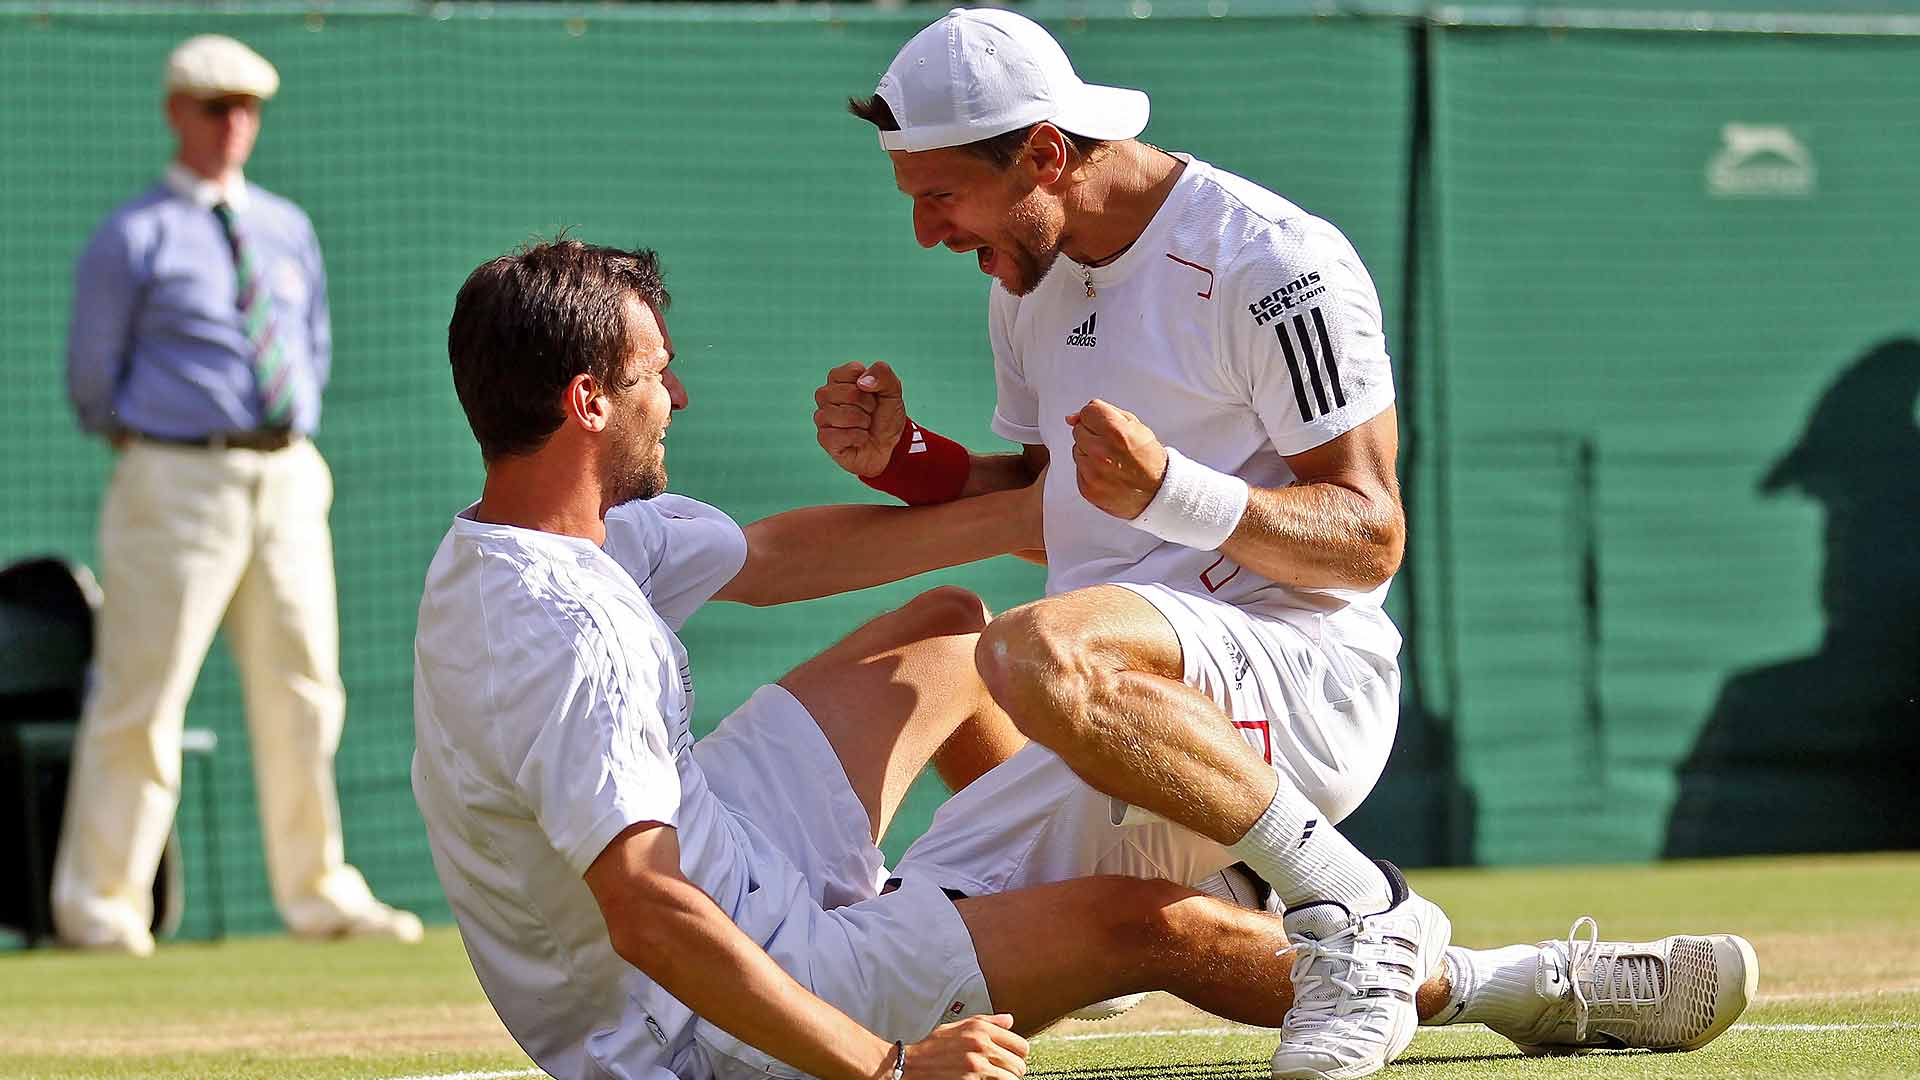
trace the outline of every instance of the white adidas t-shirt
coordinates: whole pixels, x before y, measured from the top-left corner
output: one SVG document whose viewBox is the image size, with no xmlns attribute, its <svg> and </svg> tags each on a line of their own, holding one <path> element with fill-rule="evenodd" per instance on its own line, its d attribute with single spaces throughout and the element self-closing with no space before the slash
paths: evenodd
<svg viewBox="0 0 1920 1080">
<path fill-rule="evenodd" d="M 1310 450 L 1382 413 L 1395 399 L 1376 289 L 1353 247 L 1335 227 L 1256 184 L 1182 155 L 1187 164 L 1170 195 L 1138 240 L 1114 263 L 1089 269 L 1064 256 L 1031 294 L 1016 298 L 995 282 L 988 308 L 998 394 L 992 430 L 1011 441 L 1047 446 L 1056 464 L 1046 479 L 1045 518 L 1049 594 L 1110 582 L 1158 583 L 1278 617 L 1317 612 L 1346 645 L 1391 660 L 1401 640 L 1382 608 L 1389 584 L 1367 591 L 1294 589 L 1270 581 L 1220 555 L 1168 543 L 1092 506 L 1077 491 L 1066 416 L 1097 397 L 1136 414 L 1162 441 L 1197 461 L 1260 487 L 1281 487 L 1296 479 L 1282 457 Z"/>
<path fill-rule="evenodd" d="M 612 1076 L 665 1080 L 696 1072 L 692 1014 L 612 949 L 601 912 L 581 876 L 612 839 L 634 822 L 658 821 L 676 827 L 684 873 L 763 946 L 808 896 L 806 881 L 757 829 L 716 800 L 691 752 L 692 674 L 676 628 L 742 568 L 747 550 L 741 529 L 722 512 L 691 499 L 667 495 L 618 507 L 608 514 L 606 550 L 580 539 L 457 518 L 431 563 L 420 608 L 416 644 L 414 793 L 427 826 L 434 862 L 479 980 L 509 1031 L 544 1070 L 563 1080 L 600 1080 Z"/>
</svg>

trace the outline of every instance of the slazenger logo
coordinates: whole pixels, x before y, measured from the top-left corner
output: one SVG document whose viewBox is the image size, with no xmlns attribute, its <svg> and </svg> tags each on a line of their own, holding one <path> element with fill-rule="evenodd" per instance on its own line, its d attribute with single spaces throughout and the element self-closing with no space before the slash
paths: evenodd
<svg viewBox="0 0 1920 1080">
<path fill-rule="evenodd" d="M 1805 197 L 1814 193 L 1817 171 L 1810 152 L 1786 126 L 1731 123 L 1722 127 L 1723 145 L 1707 165 L 1706 180 L 1708 194 L 1717 197 Z"/>
<path fill-rule="evenodd" d="M 1247 306 L 1259 326 L 1264 326 L 1274 318 L 1302 302 L 1326 293 L 1325 286 L 1320 284 L 1321 276 L 1316 270 L 1302 275 Z"/>
</svg>

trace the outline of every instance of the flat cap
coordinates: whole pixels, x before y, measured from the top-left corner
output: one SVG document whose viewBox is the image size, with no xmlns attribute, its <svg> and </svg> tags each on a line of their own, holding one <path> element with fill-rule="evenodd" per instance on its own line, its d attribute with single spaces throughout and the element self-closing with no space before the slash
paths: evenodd
<svg viewBox="0 0 1920 1080">
<path fill-rule="evenodd" d="M 169 93 L 180 92 L 202 99 L 233 95 L 250 95 L 264 100 L 273 97 L 279 85 L 278 73 L 271 63 L 244 44 L 225 35 L 207 34 L 189 38 L 174 49 L 167 60 L 164 89 Z"/>
</svg>

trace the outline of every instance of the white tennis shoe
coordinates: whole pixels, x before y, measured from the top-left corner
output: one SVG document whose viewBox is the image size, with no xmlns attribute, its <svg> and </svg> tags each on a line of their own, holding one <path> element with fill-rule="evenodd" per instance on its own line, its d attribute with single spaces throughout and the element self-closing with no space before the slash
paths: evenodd
<svg viewBox="0 0 1920 1080">
<path fill-rule="evenodd" d="M 369 907 L 325 925 L 296 931 L 295 936 L 312 940 L 334 940 L 361 939 L 382 940 L 403 944 L 416 944 L 423 940 L 423 923 L 416 914 L 374 900 Z"/>
<path fill-rule="evenodd" d="M 1730 1027 L 1753 999 L 1758 985 L 1758 960 L 1751 944 L 1735 935 L 1675 936 L 1642 943 L 1600 941 L 1596 921 L 1585 915 L 1575 922 L 1566 940 L 1542 942 L 1535 989 L 1548 1004 L 1530 1025 L 1490 1026 L 1529 1055 L 1570 1054 L 1599 1049 L 1693 1050 L 1705 1045 Z"/>
<path fill-rule="evenodd" d="M 1281 1043 L 1272 1060 L 1275 1080 L 1349 1080 L 1370 1075 L 1404 1052 L 1419 1027 L 1414 995 L 1442 961 L 1450 938 L 1450 920 L 1437 906 L 1412 892 L 1400 871 L 1388 862 L 1376 860 L 1388 882 L 1391 902 L 1386 911 L 1358 916 L 1338 901 L 1313 901 L 1288 911 L 1284 919 L 1295 953 L 1292 971 L 1294 1002 L 1282 1028 Z"/>
</svg>

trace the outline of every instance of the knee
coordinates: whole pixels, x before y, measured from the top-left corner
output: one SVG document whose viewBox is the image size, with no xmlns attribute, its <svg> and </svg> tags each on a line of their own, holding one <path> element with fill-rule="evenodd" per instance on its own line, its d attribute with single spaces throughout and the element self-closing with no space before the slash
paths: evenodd
<svg viewBox="0 0 1920 1080">
<path fill-rule="evenodd" d="M 975 665 L 988 691 L 1024 734 L 1048 745 L 1071 736 L 1071 726 L 1086 716 L 1088 702 L 1099 692 L 1102 682 L 1115 674 L 1114 666 L 1100 663 L 1101 647 L 1080 628 L 1052 617 L 1044 601 L 1011 610 L 992 621 L 980 636 L 975 649 Z"/>
<path fill-rule="evenodd" d="M 915 637 L 978 635 L 990 624 L 991 612 L 982 599 L 969 590 L 955 586 L 940 586 L 920 594 L 898 610 L 915 628 Z"/>
<path fill-rule="evenodd" d="M 1055 662 L 1044 642 L 1042 632 L 1034 612 L 1037 605 L 1029 604 L 1011 610 L 994 619 L 985 627 L 976 644 L 974 657 L 976 669 L 995 700 L 1006 706 L 1043 679 L 1044 674 Z"/>
<path fill-rule="evenodd" d="M 1206 902 L 1193 890 L 1162 879 L 1120 878 L 1110 878 L 1111 888 L 1097 909 L 1110 957 L 1139 957 L 1174 954 L 1198 933 L 1207 916 Z"/>
</svg>

